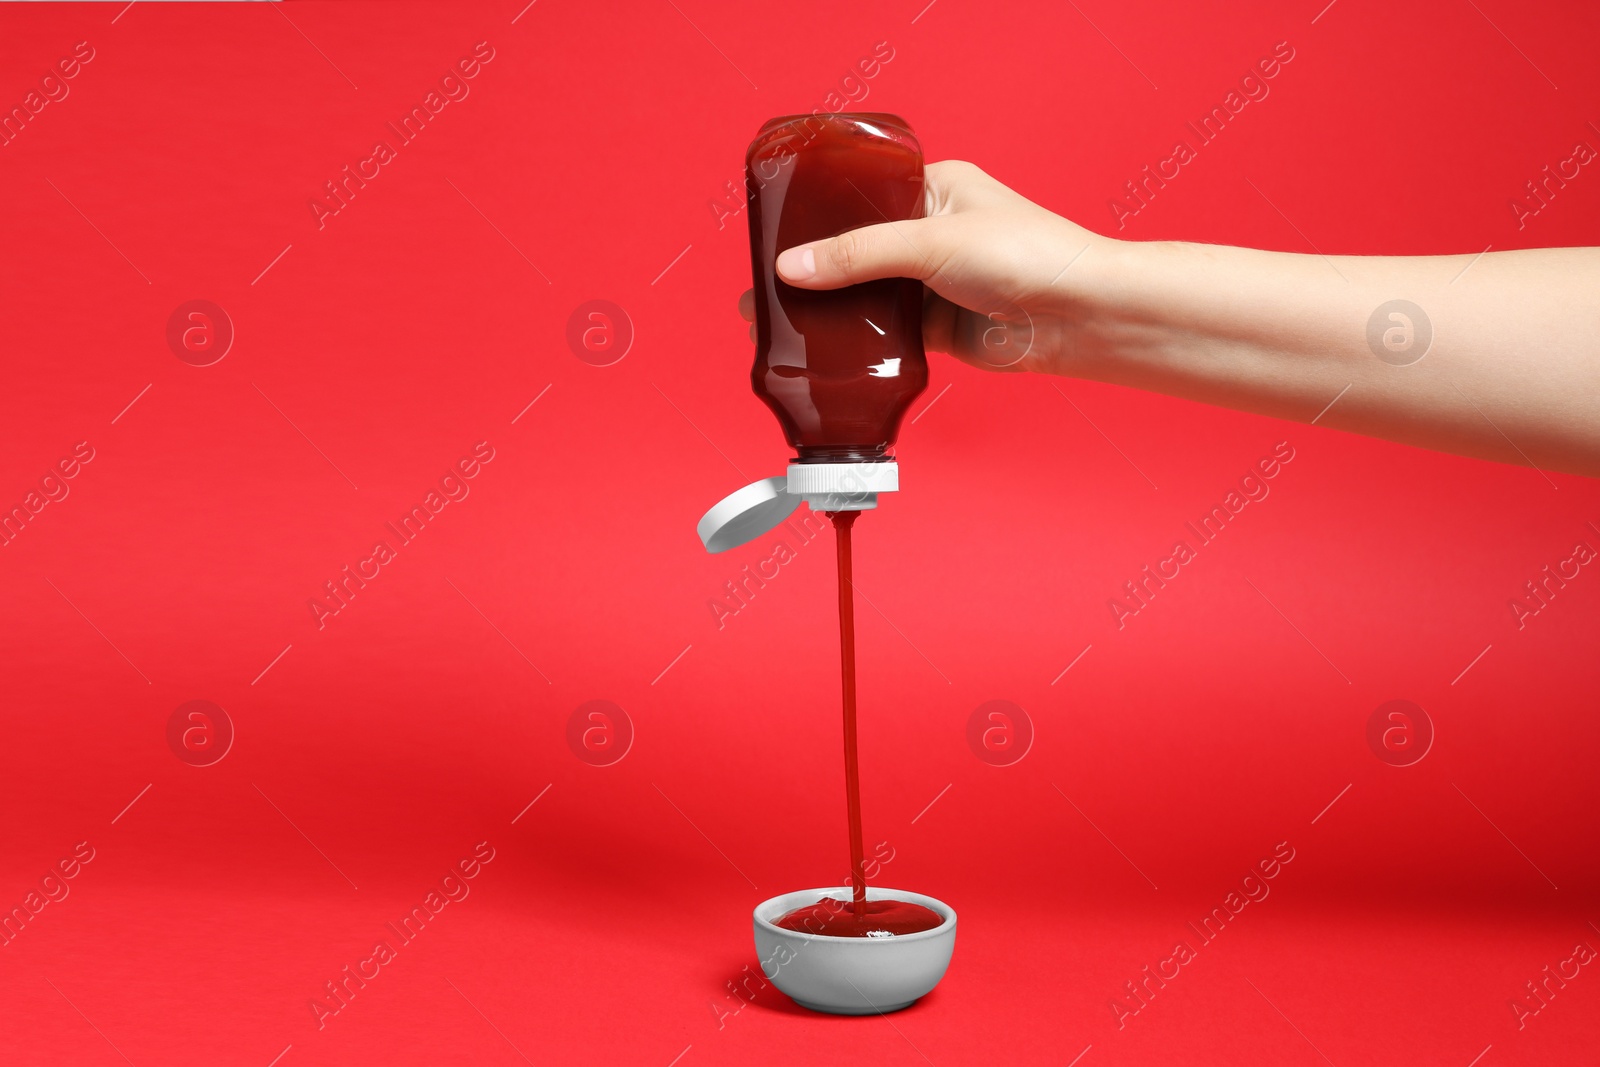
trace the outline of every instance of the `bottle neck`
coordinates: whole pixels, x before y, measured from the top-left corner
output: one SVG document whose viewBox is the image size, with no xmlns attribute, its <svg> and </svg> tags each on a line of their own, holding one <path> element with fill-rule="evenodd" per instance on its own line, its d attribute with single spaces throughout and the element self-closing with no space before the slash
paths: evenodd
<svg viewBox="0 0 1600 1067">
<path fill-rule="evenodd" d="M 827 446 L 802 446 L 797 448 L 797 456 L 794 462 L 799 464 L 820 463 L 882 463 L 893 459 L 886 448 L 867 448 L 856 446 L 831 447 Z"/>
</svg>

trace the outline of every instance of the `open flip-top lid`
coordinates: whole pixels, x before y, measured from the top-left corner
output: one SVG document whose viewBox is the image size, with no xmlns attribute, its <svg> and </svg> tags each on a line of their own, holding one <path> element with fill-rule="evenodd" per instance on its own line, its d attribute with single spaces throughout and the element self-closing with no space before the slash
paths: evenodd
<svg viewBox="0 0 1600 1067">
<path fill-rule="evenodd" d="M 775 476 L 748 485 L 723 498 L 704 515 L 697 525 L 697 532 L 708 552 L 719 553 L 741 545 L 773 529 L 787 518 L 805 498 L 787 491 L 787 476 Z"/>
</svg>

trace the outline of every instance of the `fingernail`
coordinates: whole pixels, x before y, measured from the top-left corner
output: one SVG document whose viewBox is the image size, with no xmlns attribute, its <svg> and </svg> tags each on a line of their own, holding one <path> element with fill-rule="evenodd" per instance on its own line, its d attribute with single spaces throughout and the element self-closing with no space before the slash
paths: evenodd
<svg viewBox="0 0 1600 1067">
<path fill-rule="evenodd" d="M 779 274 L 788 279 L 799 281 L 808 279 L 814 276 L 816 272 L 814 251 L 809 247 L 787 249 L 777 257 L 776 264 Z"/>
</svg>

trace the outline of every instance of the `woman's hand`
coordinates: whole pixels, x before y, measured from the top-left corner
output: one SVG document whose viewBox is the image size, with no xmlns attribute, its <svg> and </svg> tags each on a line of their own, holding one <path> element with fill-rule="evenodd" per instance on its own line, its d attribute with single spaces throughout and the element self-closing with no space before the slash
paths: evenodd
<svg viewBox="0 0 1600 1067">
<path fill-rule="evenodd" d="M 786 283 L 804 289 L 831 289 L 882 278 L 909 277 L 925 282 L 924 337 L 926 348 L 950 354 L 982 369 L 1081 373 L 1073 357 L 1085 355 L 1083 326 L 1091 320 L 1096 291 L 1091 283 L 1079 284 L 1073 272 L 1103 271 L 1120 242 L 1098 236 L 1025 199 L 968 162 L 946 161 L 926 166 L 924 219 L 877 224 L 783 251 L 777 258 L 778 273 Z M 740 314 L 750 322 L 754 317 L 753 293 L 747 291 L 739 301 Z"/>
</svg>

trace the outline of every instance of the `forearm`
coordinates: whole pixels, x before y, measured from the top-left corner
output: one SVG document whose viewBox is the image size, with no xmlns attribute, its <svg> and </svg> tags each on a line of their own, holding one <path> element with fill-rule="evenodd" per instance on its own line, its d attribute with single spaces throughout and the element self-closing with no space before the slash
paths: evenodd
<svg viewBox="0 0 1600 1067">
<path fill-rule="evenodd" d="M 1554 249 L 1437 257 L 1325 257 L 1181 243 L 1114 243 L 1097 250 L 1095 313 L 1077 317 L 1083 331 L 1061 371 L 1273 416 L 1324 425 L 1445 451 L 1590 475 L 1600 474 L 1600 250 Z M 1411 345 L 1406 346 L 1405 322 L 1379 315 L 1375 349 L 1369 342 L 1369 322 L 1382 304 L 1407 299 L 1423 311 L 1411 315 Z"/>
</svg>

